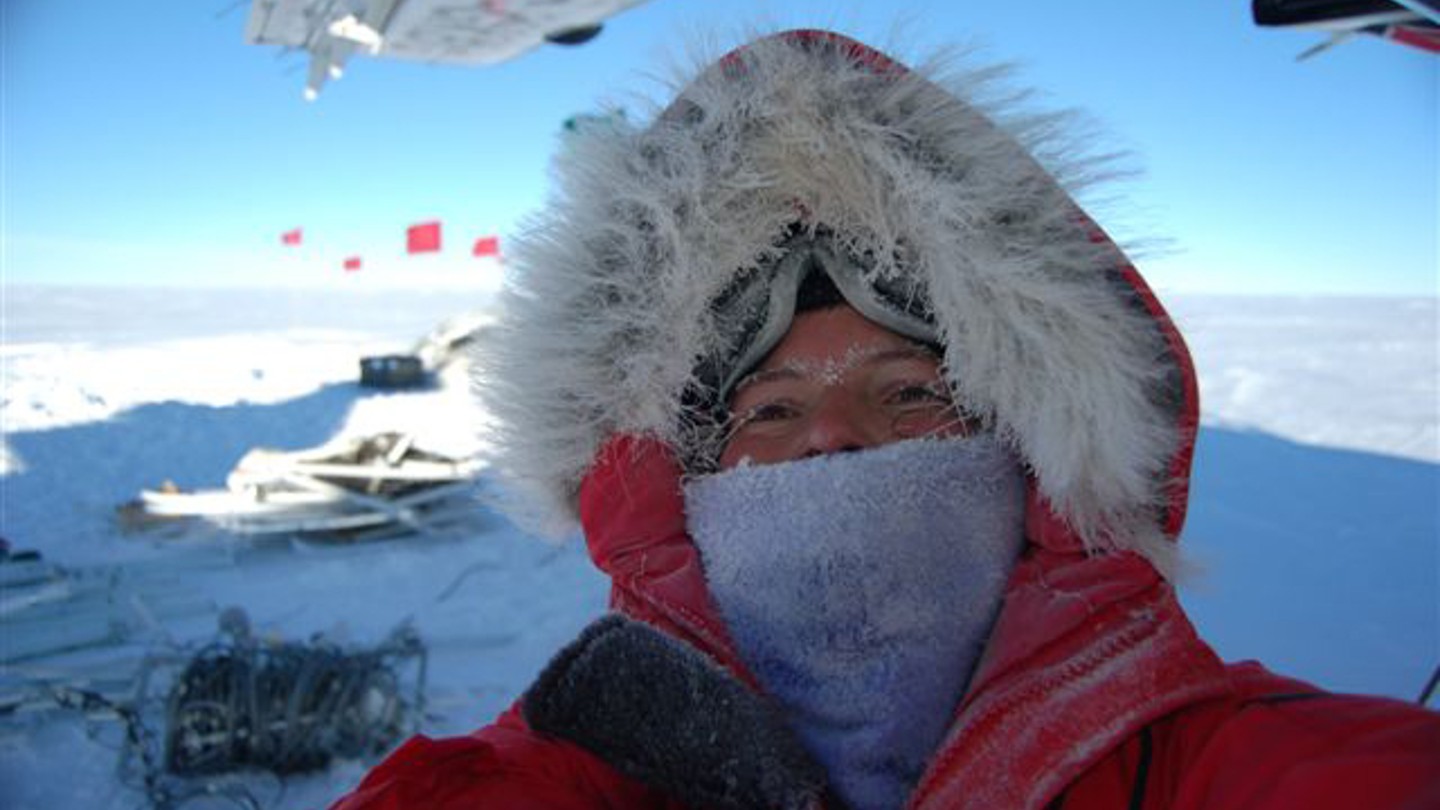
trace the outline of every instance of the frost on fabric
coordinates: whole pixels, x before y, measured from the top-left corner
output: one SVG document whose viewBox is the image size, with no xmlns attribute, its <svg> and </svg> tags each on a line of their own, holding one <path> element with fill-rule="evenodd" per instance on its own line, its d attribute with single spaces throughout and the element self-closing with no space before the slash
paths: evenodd
<svg viewBox="0 0 1440 810">
<path fill-rule="evenodd" d="M 900 807 L 943 734 L 988 635 L 1011 567 L 1023 542 L 1025 478 L 1017 458 L 990 434 L 967 438 L 908 441 L 862 452 L 732 470 L 692 481 L 686 490 L 689 530 L 702 555 L 708 585 L 746 663 L 785 708 L 787 718 L 813 755 L 827 767 L 836 791 L 856 810 Z"/>
</svg>

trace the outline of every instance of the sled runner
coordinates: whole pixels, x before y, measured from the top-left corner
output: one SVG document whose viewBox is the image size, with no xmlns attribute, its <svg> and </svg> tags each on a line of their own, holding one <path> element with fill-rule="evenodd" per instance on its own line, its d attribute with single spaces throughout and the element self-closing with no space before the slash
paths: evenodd
<svg viewBox="0 0 1440 810">
<path fill-rule="evenodd" d="M 0 712 L 0 723 L 53 709 L 51 696 L 56 689 L 77 688 L 119 699 L 129 697 L 135 689 L 133 673 L 145 654 L 144 646 L 167 640 L 174 625 L 209 616 L 216 610 L 213 601 L 187 580 L 192 570 L 172 563 L 73 567 L 55 565 L 31 550 L 14 554 L 0 553 Z"/>
<path fill-rule="evenodd" d="M 310 534 L 350 539 L 396 532 L 436 533 L 476 510 L 473 496 L 476 477 L 482 466 L 474 459 L 459 459 L 418 448 L 412 435 L 388 432 L 366 437 L 342 439 L 314 449 L 290 452 L 257 447 L 244 456 L 227 478 L 226 489 L 190 492 L 180 491 L 172 485 L 141 492 L 139 500 L 128 506 L 143 519 L 196 517 L 238 534 Z"/>
</svg>

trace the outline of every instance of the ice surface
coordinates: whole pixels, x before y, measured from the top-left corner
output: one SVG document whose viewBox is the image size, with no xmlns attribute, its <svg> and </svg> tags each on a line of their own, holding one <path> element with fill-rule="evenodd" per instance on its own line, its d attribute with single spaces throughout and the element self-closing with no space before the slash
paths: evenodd
<svg viewBox="0 0 1440 810">
<path fill-rule="evenodd" d="M 476 450 L 475 413 L 458 374 L 432 390 L 384 394 L 356 386 L 360 355 L 407 350 L 437 323 L 476 304 L 454 294 L 287 291 L 159 291 L 6 287 L 0 361 L 0 534 L 16 547 L 37 549 L 57 564 L 88 570 L 113 566 L 169 570 L 219 606 L 242 605 L 263 633 L 298 640 L 320 631 L 357 643 L 377 643 L 397 622 L 410 617 L 431 647 L 431 734 L 457 734 L 487 722 L 524 688 L 551 653 L 603 610 L 607 587 L 576 544 L 556 548 L 526 537 L 478 504 L 470 536 L 335 546 L 245 542 L 217 533 L 183 537 L 121 532 L 114 506 L 167 479 L 188 487 L 218 487 L 239 456 L 256 445 L 299 450 L 344 434 L 411 429 L 439 450 Z M 1209 569 L 1181 592 L 1201 631 L 1227 658 L 1258 657 L 1276 669 L 1333 688 L 1413 698 L 1440 655 L 1440 534 L 1435 299 L 1258 299 L 1208 297 L 1167 300 L 1186 333 L 1201 373 L 1204 422 L 1184 545 Z M 116 728 L 102 725 L 93 739 L 79 717 L 54 712 L 0 725 L 0 804 L 8 808 L 134 808 L 144 799 L 114 779 Z M 255 795 L 275 807 L 318 807 L 355 783 L 366 764 L 342 763 L 316 776 L 255 782 Z M 214 613 L 165 620 L 163 631 L 182 644 L 208 640 L 214 632 Z"/>
</svg>

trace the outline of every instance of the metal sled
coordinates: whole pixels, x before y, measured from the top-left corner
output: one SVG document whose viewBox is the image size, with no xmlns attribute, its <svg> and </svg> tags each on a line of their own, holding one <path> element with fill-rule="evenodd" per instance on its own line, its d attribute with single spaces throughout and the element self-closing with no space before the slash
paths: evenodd
<svg viewBox="0 0 1440 810">
<path fill-rule="evenodd" d="M 343 439 L 313 449 L 291 452 L 260 448 L 245 454 L 228 477 L 225 490 L 184 492 L 171 485 L 143 492 L 130 508 L 151 519 L 200 517 L 226 530 L 245 535 L 312 534 L 351 539 L 378 532 L 437 532 L 475 512 L 474 487 L 482 465 L 474 458 L 455 458 L 418 448 L 410 435 L 390 432 L 359 438 Z"/>
</svg>

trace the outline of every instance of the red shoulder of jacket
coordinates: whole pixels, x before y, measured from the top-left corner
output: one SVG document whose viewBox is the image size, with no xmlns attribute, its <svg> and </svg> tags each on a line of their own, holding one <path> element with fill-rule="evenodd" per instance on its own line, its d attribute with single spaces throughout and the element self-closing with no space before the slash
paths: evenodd
<svg viewBox="0 0 1440 810">
<path fill-rule="evenodd" d="M 1230 667 L 1245 695 L 1206 739 L 1192 765 L 1185 781 L 1203 786 L 1214 807 L 1292 808 L 1440 808 L 1440 714 L 1407 702 L 1379 697 L 1330 693 L 1267 673 L 1255 663 Z M 1268 674 L 1273 688 L 1262 688 Z"/>
<path fill-rule="evenodd" d="M 1134 735 L 1069 787 L 1061 805 L 1066 810 L 1122 806 L 1209 810 L 1242 807 L 1252 810 L 1371 808 L 1375 810 L 1406 810 L 1440 806 L 1440 714 L 1403 701 L 1377 697 L 1329 693 L 1303 682 L 1274 675 L 1253 662 L 1227 667 L 1235 688 L 1228 696 L 1198 703 L 1159 720 Z"/>
<path fill-rule="evenodd" d="M 367 774 L 354 791 L 334 803 L 329 810 L 440 810 L 482 807 L 502 807 L 512 810 L 596 810 L 615 807 L 662 808 L 665 801 L 637 782 L 624 778 L 591 754 L 563 741 L 545 738 L 528 728 L 516 704 L 490 725 L 468 736 L 439 739 L 417 736 L 410 739 Z"/>
</svg>

